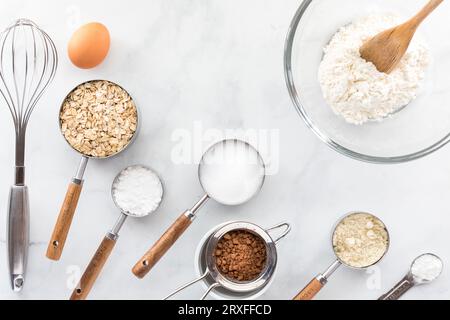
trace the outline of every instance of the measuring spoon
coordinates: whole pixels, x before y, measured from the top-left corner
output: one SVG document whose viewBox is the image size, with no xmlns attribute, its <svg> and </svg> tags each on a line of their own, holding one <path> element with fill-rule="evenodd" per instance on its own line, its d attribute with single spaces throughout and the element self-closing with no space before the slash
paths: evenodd
<svg viewBox="0 0 450 320">
<path fill-rule="evenodd" d="M 258 194 L 264 182 L 265 176 L 265 165 L 261 156 L 257 150 L 247 142 L 235 139 L 231 139 L 218 142 L 208 149 L 201 159 L 198 169 L 199 180 L 205 194 L 192 208 L 185 211 L 135 265 L 131 271 L 138 277 L 142 278 L 149 272 L 187 229 L 195 218 L 199 209 L 211 198 L 224 205 L 233 206 L 245 203 Z"/>
<path fill-rule="evenodd" d="M 386 228 L 385 229 L 387 233 L 388 239 L 386 248 L 381 258 L 370 265 L 365 266 L 361 267 L 353 266 L 341 260 L 338 255 L 335 248 L 333 243 L 333 239 L 337 229 L 345 220 L 353 215 L 360 214 L 371 216 L 382 223 L 385 228 L 384 223 L 378 218 L 371 214 L 363 212 L 353 212 L 348 214 L 343 218 L 335 225 L 331 239 L 331 242 L 333 250 L 337 259 L 325 272 L 320 274 L 309 283 L 293 300 L 312 300 L 327 283 L 332 274 L 342 265 L 352 269 L 363 270 L 368 268 L 376 264 L 382 260 L 386 254 L 388 250 L 389 246 L 389 234 Z"/>
<path fill-rule="evenodd" d="M 112 251 L 119 237 L 119 233 L 127 217 L 141 218 L 147 216 L 155 211 L 159 206 L 162 200 L 164 191 L 162 182 L 156 173 L 149 168 L 142 166 L 131 166 L 120 172 L 115 178 L 111 188 L 112 197 L 115 205 L 121 212 L 117 221 L 111 230 L 106 235 L 94 255 L 82 276 L 79 283 L 73 292 L 70 298 L 72 300 L 85 300 L 101 271 Z M 156 207 L 151 211 L 144 214 L 138 214 L 134 212 L 127 211 L 119 206 L 116 196 L 116 189 L 118 181 L 127 170 L 138 167 L 146 169 L 158 179 L 161 190 L 161 199 Z"/>
<path fill-rule="evenodd" d="M 419 285 L 428 284 L 437 279 L 441 275 L 443 268 L 443 263 L 441 259 L 437 256 L 433 254 L 428 253 L 417 257 L 411 265 L 410 269 L 407 275 L 396 285 L 387 293 L 381 296 L 378 300 L 397 300 L 412 288 Z M 416 267 L 425 260 L 433 260 L 437 263 L 437 267 L 433 269 L 429 270 L 429 274 L 425 277 L 419 273 Z"/>
</svg>

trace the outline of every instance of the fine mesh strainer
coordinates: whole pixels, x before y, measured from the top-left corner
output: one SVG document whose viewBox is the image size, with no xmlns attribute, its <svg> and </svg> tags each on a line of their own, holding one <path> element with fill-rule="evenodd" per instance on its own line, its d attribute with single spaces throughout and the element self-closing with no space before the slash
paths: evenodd
<svg viewBox="0 0 450 320">
<path fill-rule="evenodd" d="M 207 287 L 206 291 L 201 298 L 203 301 L 213 290 L 222 297 L 237 298 L 247 298 L 255 295 L 268 286 L 272 279 L 277 265 L 277 251 L 276 244 L 290 232 L 291 228 L 290 223 L 281 223 L 270 228 L 264 229 L 257 225 L 247 222 L 229 222 L 215 228 L 205 239 L 200 246 L 200 252 L 196 263 L 201 274 L 198 278 L 182 286 L 166 297 L 165 300 L 171 297 L 194 284 L 203 280 Z M 267 255 L 266 264 L 260 275 L 255 279 L 251 281 L 235 281 L 230 279 L 225 276 L 218 270 L 214 257 L 214 252 L 219 241 L 224 235 L 230 232 L 240 230 L 250 232 L 264 241 Z M 280 235 L 274 239 L 270 234 L 270 232 L 282 229 Z"/>
</svg>

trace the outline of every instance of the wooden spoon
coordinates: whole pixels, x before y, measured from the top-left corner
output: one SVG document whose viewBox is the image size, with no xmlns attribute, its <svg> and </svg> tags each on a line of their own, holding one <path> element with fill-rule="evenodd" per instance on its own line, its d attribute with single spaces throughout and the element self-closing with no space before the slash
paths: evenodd
<svg viewBox="0 0 450 320">
<path fill-rule="evenodd" d="M 443 2 L 443 0 L 431 0 L 418 14 L 406 22 L 400 25 L 382 32 L 365 42 L 360 49 L 360 53 L 362 58 L 369 62 L 372 62 L 380 72 L 391 73 L 399 63 L 406 52 L 415 33 L 420 24 L 424 21 L 427 16 Z"/>
</svg>

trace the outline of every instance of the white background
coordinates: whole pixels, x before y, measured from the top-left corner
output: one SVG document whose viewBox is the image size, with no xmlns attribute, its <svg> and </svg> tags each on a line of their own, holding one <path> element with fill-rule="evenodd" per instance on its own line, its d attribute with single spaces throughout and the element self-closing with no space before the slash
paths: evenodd
<svg viewBox="0 0 450 320">
<path fill-rule="evenodd" d="M 402 165 L 383 166 L 360 163 L 335 153 L 324 145 L 307 129 L 294 110 L 285 86 L 282 61 L 285 35 L 291 19 L 300 4 L 300 0 L 238 0 L 62 1 L 48 0 L 34 1 L 2 0 L 0 4 L 0 23 L 2 29 L 18 17 L 31 18 L 52 36 L 59 50 L 60 63 L 56 79 L 39 104 L 29 126 L 27 153 L 27 181 L 31 194 L 31 244 L 26 287 L 21 294 L 11 293 L 6 263 L 5 230 L 7 194 L 13 177 L 14 151 L 12 122 L 3 101 L 0 106 L 0 252 L 0 299 L 67 299 L 72 291 L 67 286 L 73 266 L 84 269 L 104 234 L 111 228 L 118 214 L 110 197 L 110 185 L 114 177 L 122 168 L 135 163 L 147 164 L 157 170 L 164 180 L 166 191 L 164 203 L 155 215 L 139 220 L 128 219 L 121 233 L 121 238 L 90 295 L 91 299 L 159 299 L 194 276 L 194 251 L 203 235 L 214 226 L 228 220 L 248 220 L 267 227 L 284 220 L 293 224 L 293 231 L 279 246 L 279 263 L 275 281 L 263 298 L 272 299 L 290 299 L 314 276 L 334 261 L 329 239 L 332 225 L 341 215 L 354 210 L 370 211 L 383 219 L 389 228 L 392 238 L 390 251 L 377 270 L 380 288 L 373 288 L 370 274 L 341 268 L 317 298 L 324 299 L 374 299 L 399 281 L 416 255 L 429 251 L 439 254 L 447 264 L 450 260 L 448 245 L 450 241 L 450 148 L 446 148 L 422 160 Z M 129 269 L 178 215 L 202 196 L 195 165 L 176 165 L 170 153 L 176 145 L 171 136 L 178 129 L 193 130 L 196 120 L 205 128 L 279 130 L 279 173 L 269 177 L 259 196 L 246 205 L 236 208 L 227 208 L 211 201 L 202 211 L 198 219 L 173 249 L 144 280 L 137 280 Z M 131 93 L 141 111 L 143 124 L 138 139 L 126 153 L 110 160 L 90 162 L 86 174 L 86 182 L 62 259 L 56 263 L 45 259 L 45 251 L 69 180 L 75 172 L 80 157 L 68 147 L 59 133 L 57 119 L 59 106 L 67 93 L 79 83 L 91 79 L 108 79 L 119 83 Z M 110 55 L 100 67 L 89 71 L 77 69 L 68 61 L 66 47 L 71 34 L 78 25 L 97 20 L 108 26 L 113 40 Z M 450 299 L 448 268 L 436 283 L 411 290 L 407 299 Z M 197 286 L 179 297 L 195 299 L 201 295 L 202 288 Z"/>
</svg>

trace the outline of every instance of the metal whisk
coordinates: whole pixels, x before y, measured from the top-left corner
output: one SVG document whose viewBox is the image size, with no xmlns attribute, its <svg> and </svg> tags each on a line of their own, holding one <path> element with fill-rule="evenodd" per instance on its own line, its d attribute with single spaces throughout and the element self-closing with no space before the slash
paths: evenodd
<svg viewBox="0 0 450 320">
<path fill-rule="evenodd" d="M 28 253 L 29 239 L 29 209 L 28 190 L 25 184 L 25 140 L 27 125 L 34 108 L 55 75 L 58 59 L 56 48 L 51 38 L 32 21 L 25 19 L 20 19 L 0 34 L 0 92 L 13 118 L 15 130 L 15 180 L 10 192 L 8 211 L 7 245 L 11 286 L 14 291 L 20 291 L 24 284 Z"/>
</svg>

